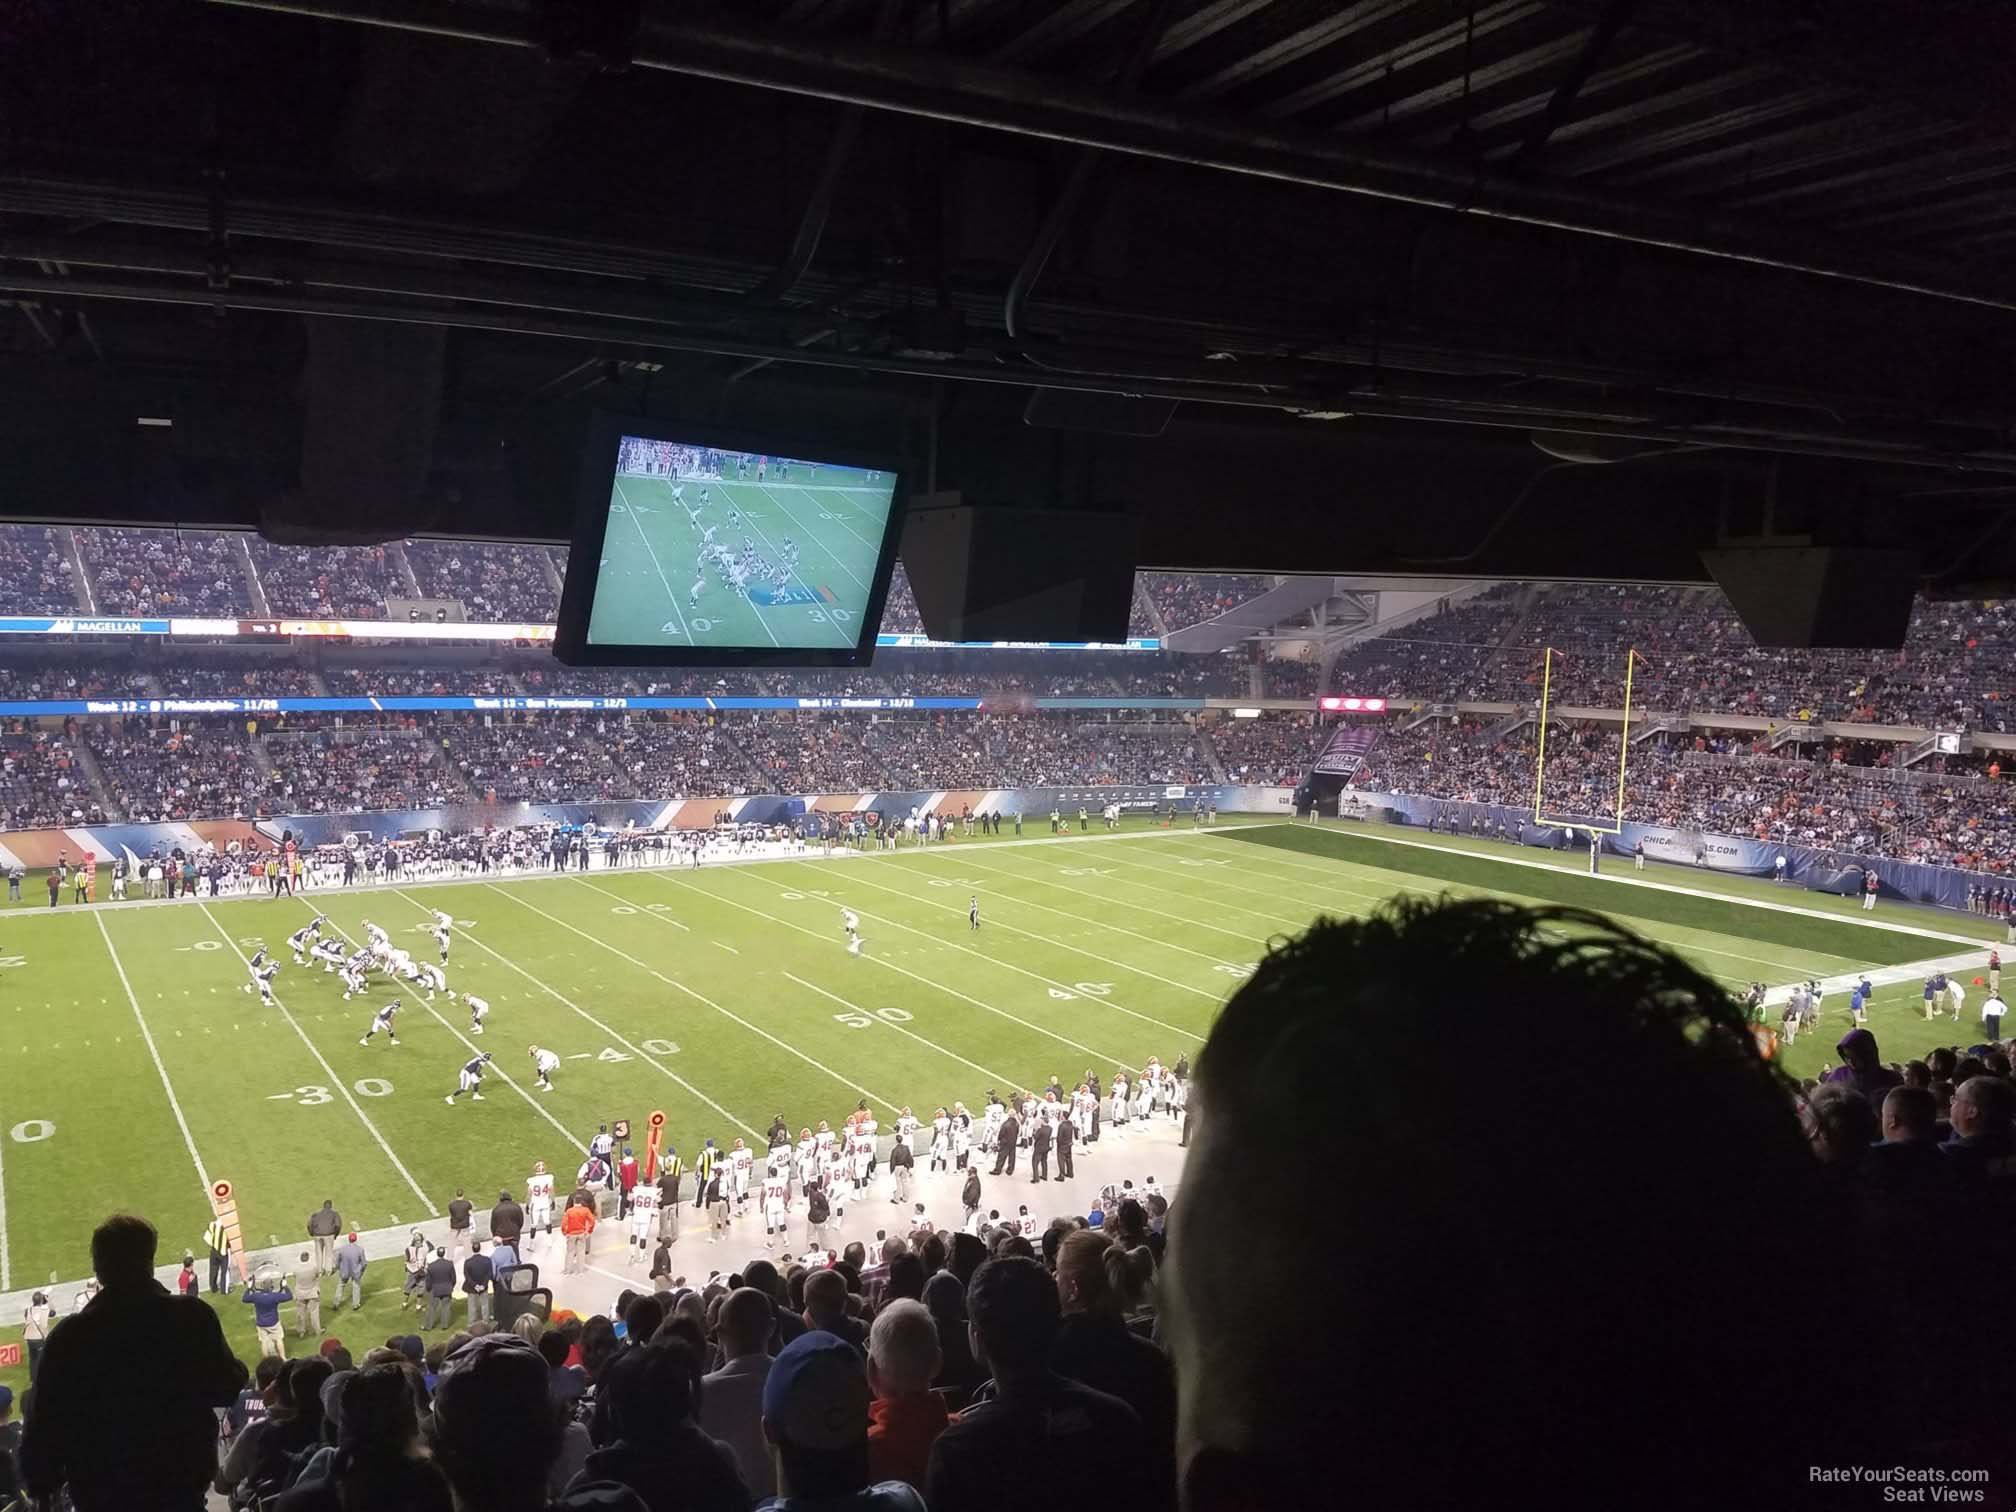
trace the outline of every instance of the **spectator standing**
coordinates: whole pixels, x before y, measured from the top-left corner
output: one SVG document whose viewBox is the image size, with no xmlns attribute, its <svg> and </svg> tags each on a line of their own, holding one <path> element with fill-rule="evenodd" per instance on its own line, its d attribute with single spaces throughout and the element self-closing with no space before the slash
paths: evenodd
<svg viewBox="0 0 2016 1512">
<path fill-rule="evenodd" d="M 448 1207 L 449 1237 L 447 1252 L 450 1260 L 459 1262 L 468 1251 L 470 1235 L 473 1206 L 466 1198 L 462 1189 L 458 1188 Z"/>
<path fill-rule="evenodd" d="M 50 1331 L 56 1320 L 55 1309 L 44 1292 L 39 1291 L 32 1293 L 30 1303 L 24 1312 L 24 1340 L 26 1348 L 29 1384 L 31 1388 L 36 1382 Z"/>
<path fill-rule="evenodd" d="M 422 1332 L 452 1327 L 452 1303 L 457 1277 L 455 1263 L 449 1259 L 445 1246 L 436 1249 L 426 1269 L 427 1310 L 422 1325 Z"/>
<path fill-rule="evenodd" d="M 492 1320 L 494 1316 L 491 1289 L 493 1275 L 491 1259 L 482 1252 L 482 1242 L 478 1240 L 471 1243 L 471 1252 L 462 1265 L 464 1291 L 468 1301 L 468 1320 L 470 1324 Z"/>
<path fill-rule="evenodd" d="M 1155 1474 L 1154 1495 L 1158 1505 L 1173 1505 L 1176 1389 L 1173 1371 L 1161 1348 L 1129 1330 L 1124 1310 L 1132 1289 L 1128 1275 L 1129 1253 L 1104 1233 L 1081 1229 L 1066 1236 L 1057 1251 L 1056 1279 L 1062 1316 L 1050 1363 L 1060 1375 L 1125 1402 L 1141 1420 Z"/>
<path fill-rule="evenodd" d="M 292 1292 L 283 1284 L 277 1289 L 259 1286 L 254 1282 L 241 1295 L 242 1302 L 253 1307 L 255 1334 L 261 1354 L 285 1359 L 284 1334 L 279 1311 L 281 1306 L 292 1299 Z"/>
<path fill-rule="evenodd" d="M 986 1512 L 998 1499 L 999 1487 L 1029 1465 L 1040 1464 L 1057 1485 L 1102 1486 L 1102 1507 L 1144 1512 L 1154 1507 L 1155 1472 L 1138 1415 L 1121 1401 L 1054 1374 L 1049 1363 L 1060 1321 L 1057 1288 L 1039 1262 L 1017 1255 L 984 1262 L 975 1272 L 967 1293 L 972 1337 L 980 1364 L 992 1370 L 993 1382 L 937 1437 L 930 1454 L 925 1500 L 934 1512 Z"/>
<path fill-rule="evenodd" d="M 311 1251 L 303 1250 L 296 1268 L 292 1289 L 296 1323 L 296 1337 L 307 1337 L 311 1328 L 316 1336 L 321 1336 L 321 1287 L 322 1269 Z"/>
<path fill-rule="evenodd" d="M 879 1309 L 869 1333 L 868 1383 L 873 1395 L 868 1432 L 870 1480 L 901 1481 L 917 1489 L 924 1483 L 930 1448 L 950 1420 L 944 1399 L 931 1388 L 943 1362 L 936 1323 L 921 1301 L 898 1299 Z"/>
<path fill-rule="evenodd" d="M 721 1367 L 703 1378 L 699 1415 L 700 1430 L 729 1447 L 748 1490 L 760 1498 L 775 1494 L 775 1468 L 762 1427 L 762 1391 L 773 1362 L 766 1351 L 774 1320 L 771 1300 L 751 1284 L 727 1293 L 716 1321 L 716 1337 L 723 1361 Z"/>
<path fill-rule="evenodd" d="M 803 1509 L 842 1509 L 846 1512 L 923 1512 L 924 1503 L 912 1486 L 896 1481 L 872 1482 L 868 1438 L 869 1390 L 860 1355 L 843 1341 L 823 1332 L 809 1332 L 785 1347 L 771 1367 L 763 1392 L 763 1426 L 776 1462 L 778 1493 L 765 1512 L 799 1512 Z M 997 1502 L 1003 1485 L 993 1487 Z"/>
<path fill-rule="evenodd" d="M 245 1367 L 229 1350 L 216 1315 L 206 1303 L 170 1296 L 153 1277 L 156 1231 L 138 1218 L 114 1217 L 99 1226 L 92 1236 L 92 1262 L 103 1290 L 89 1307 L 52 1330 L 36 1384 L 33 1411 L 23 1430 L 18 1459 L 20 1478 L 33 1496 L 52 1497 L 66 1485 L 76 1512 L 201 1512 L 216 1463 L 217 1409 L 229 1405 L 247 1377 Z"/>
<path fill-rule="evenodd" d="M 344 1232 L 341 1216 L 333 1207 L 333 1201 L 325 1199 L 320 1209 L 311 1214 L 307 1222 L 307 1231 L 313 1242 L 316 1263 L 322 1273 L 327 1274 L 335 1269 L 335 1254 L 338 1238 Z"/>
<path fill-rule="evenodd" d="M 358 1235 L 353 1231 L 347 1236 L 347 1240 L 337 1248 L 335 1258 L 337 1285 L 334 1305 L 340 1308 L 345 1286 L 349 1288 L 352 1311 L 362 1310 L 361 1282 L 367 1265 L 365 1252 L 358 1240 Z"/>
</svg>

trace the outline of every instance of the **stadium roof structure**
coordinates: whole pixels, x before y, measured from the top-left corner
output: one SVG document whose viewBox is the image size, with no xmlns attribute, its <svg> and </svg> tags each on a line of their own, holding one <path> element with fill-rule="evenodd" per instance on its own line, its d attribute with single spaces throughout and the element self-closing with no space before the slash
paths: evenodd
<svg viewBox="0 0 2016 1512">
<path fill-rule="evenodd" d="M 0 420 L 14 514 L 260 525 L 274 533 L 565 535 L 571 444 L 596 404 L 901 450 L 923 480 L 990 500 L 1139 509 L 1146 566 L 1699 582 L 1704 546 L 1754 534 L 1905 551 L 1934 592 L 1994 591 L 2016 580 L 2016 442 L 2008 376 L 2016 366 L 2016 18 L 2005 5 L 1757 4 L 1734 0 L 770 0 L 573 6 L 553 0 L 226 0 L 180 6 L 42 3 L 17 12 L 0 71 L 9 106 L 0 220 Z"/>
</svg>

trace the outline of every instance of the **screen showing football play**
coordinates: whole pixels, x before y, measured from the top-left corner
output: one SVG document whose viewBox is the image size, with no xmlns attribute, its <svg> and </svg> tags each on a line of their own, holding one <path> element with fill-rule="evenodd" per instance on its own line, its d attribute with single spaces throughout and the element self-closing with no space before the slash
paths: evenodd
<svg viewBox="0 0 2016 1512">
<path fill-rule="evenodd" d="M 597 573 L 587 613 L 586 645 L 601 648 L 663 648 L 672 662 L 687 651 L 848 653 L 870 642 L 879 610 L 878 569 L 884 586 L 897 479 L 892 471 L 629 434 L 618 435 L 599 552 L 588 564 Z"/>
</svg>

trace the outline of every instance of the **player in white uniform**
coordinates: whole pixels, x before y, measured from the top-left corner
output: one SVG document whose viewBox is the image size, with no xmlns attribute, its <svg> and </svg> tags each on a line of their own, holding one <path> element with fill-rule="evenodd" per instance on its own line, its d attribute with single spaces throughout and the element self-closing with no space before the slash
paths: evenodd
<svg viewBox="0 0 2016 1512">
<path fill-rule="evenodd" d="M 430 931 L 438 947 L 440 962 L 443 967 L 448 963 L 449 957 L 453 920 L 451 915 L 437 910 L 435 914 L 435 923 Z"/>
<path fill-rule="evenodd" d="M 465 1063 L 459 1074 L 457 1090 L 445 1096 L 444 1101 L 452 1106 L 462 1093 L 469 1093 L 474 1100 L 484 1100 L 480 1087 L 483 1076 L 492 1058 L 490 1052 L 484 1052 Z"/>
<path fill-rule="evenodd" d="M 393 1047 L 398 1045 L 395 1021 L 401 1007 L 400 1000 L 394 999 L 379 1009 L 372 1019 L 366 1033 L 359 1041 L 359 1045 L 367 1045 L 374 1036 L 381 1032 L 385 1033 Z"/>
<path fill-rule="evenodd" d="M 728 1171 L 730 1192 L 738 1213 L 749 1198 L 754 1164 L 754 1152 L 746 1146 L 742 1139 L 737 1138 L 728 1153 Z"/>
<path fill-rule="evenodd" d="M 471 1019 L 470 1030 L 471 1034 L 480 1034 L 484 1032 L 484 1022 L 490 1010 L 490 1006 L 485 999 L 475 995 L 465 995 L 464 1001 L 470 1012 Z"/>
<path fill-rule="evenodd" d="M 843 926 L 847 939 L 847 951 L 853 955 L 860 955 L 861 943 L 859 933 L 859 917 L 851 910 L 843 909 Z"/>
<path fill-rule="evenodd" d="M 814 1141 L 811 1129 L 802 1127 L 795 1153 L 794 1174 L 798 1186 L 802 1191 L 817 1180 L 817 1146 Z"/>
<path fill-rule="evenodd" d="M 630 1242 L 628 1256 L 631 1264 L 648 1259 L 654 1244 L 660 1196 L 657 1186 L 641 1180 L 630 1195 L 630 1205 L 627 1217 Z"/>
<path fill-rule="evenodd" d="M 542 1161 L 535 1164 L 526 1185 L 525 1220 L 525 1231 L 528 1236 L 536 1235 L 542 1228 L 550 1238 L 554 1224 L 554 1179 Z"/>
<path fill-rule="evenodd" d="M 949 1166 L 952 1142 L 951 1131 L 951 1120 L 943 1106 L 935 1110 L 928 1168 L 932 1172 L 945 1171 Z"/>
<path fill-rule="evenodd" d="M 972 1123 L 971 1117 L 962 1102 L 956 1102 L 951 1115 L 952 1147 L 955 1171 L 966 1169 L 970 1154 L 972 1137 L 971 1127 Z"/>
<path fill-rule="evenodd" d="M 413 961 L 409 955 L 402 958 L 399 974 L 402 978 L 419 986 L 428 1001 L 432 1001 L 436 992 L 446 992 L 452 1002 L 454 994 L 447 990 L 445 972 L 436 964 Z"/>
<path fill-rule="evenodd" d="M 374 956 L 382 957 L 390 948 L 390 939 L 385 929 L 366 919 L 363 926 L 369 949 Z"/>
<path fill-rule="evenodd" d="M 856 1123 L 850 1140 L 851 1174 L 854 1192 L 858 1195 L 865 1195 L 870 1169 L 875 1153 L 875 1139 L 872 1132 L 865 1132 L 872 1126 L 865 1121 Z"/>
<path fill-rule="evenodd" d="M 767 1249 L 784 1239 L 787 1224 L 789 1187 L 788 1162 L 782 1158 L 773 1158 L 766 1169 L 762 1198 Z"/>
<path fill-rule="evenodd" d="M 923 1125 L 913 1116 L 911 1108 L 906 1105 L 901 1108 L 894 1130 L 894 1140 L 909 1149 L 914 1157 L 915 1151 L 915 1137 Z"/>
<path fill-rule="evenodd" d="M 528 1050 L 535 1067 L 538 1088 L 542 1091 L 550 1091 L 554 1088 L 550 1078 L 552 1072 L 558 1069 L 560 1062 L 559 1056 L 551 1051 L 534 1045 Z"/>
</svg>

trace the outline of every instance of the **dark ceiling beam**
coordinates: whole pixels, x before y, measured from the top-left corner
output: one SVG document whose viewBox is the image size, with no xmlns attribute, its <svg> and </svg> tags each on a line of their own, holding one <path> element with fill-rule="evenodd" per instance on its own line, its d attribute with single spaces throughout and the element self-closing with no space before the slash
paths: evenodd
<svg viewBox="0 0 2016 1512">
<path fill-rule="evenodd" d="M 998 361 L 932 361 L 885 353 L 797 347 L 707 332 L 645 331 L 624 323 L 317 296 L 296 290 L 209 289 L 103 277 L 67 279 L 0 270 L 0 288 L 24 294 L 60 294 L 69 300 L 92 299 L 239 309 L 494 332 L 600 344 L 615 349 L 676 351 L 926 379 L 1131 395 L 1310 416 L 1333 415 L 1523 432 L 1552 431 L 1669 446 L 1825 458 L 1964 472 L 2016 475 L 2016 449 L 1929 445 L 1922 436 L 1885 437 L 1859 425 L 1853 435 L 1798 431 L 1757 421 L 1646 418 L 1643 405 L 1614 418 L 1581 405 L 1557 409 L 1541 399 L 1522 404 L 1465 394 L 1407 396 L 1403 386 L 1378 373 L 1322 392 L 1195 382 Z"/>
<path fill-rule="evenodd" d="M 650 25 L 639 38 L 634 61 L 638 67 L 849 103 L 892 112 L 1602 239 L 2016 313 L 2016 289 L 1976 282 L 1949 267 L 1871 258 L 1863 249 L 1810 237 L 1776 234 L 1718 215 L 1638 203 L 1571 184 L 1515 180 L 1467 165 L 1202 114 L 1158 101 L 1116 99 L 1108 90 L 920 53 L 750 31 L 697 21 Z M 534 47 L 536 34 L 523 15 L 400 0 L 209 0 L 218 4 L 448 36 L 495 45 Z"/>
<path fill-rule="evenodd" d="M 1567 119 L 1577 98 L 1606 55 L 1636 6 L 1636 0 L 1610 0 L 1595 26 L 1590 29 L 1578 54 L 1561 78 L 1538 119 L 1533 122 L 1510 162 L 1510 171 L 1517 174 L 1529 173 L 1537 164 L 1553 132 Z"/>
</svg>

